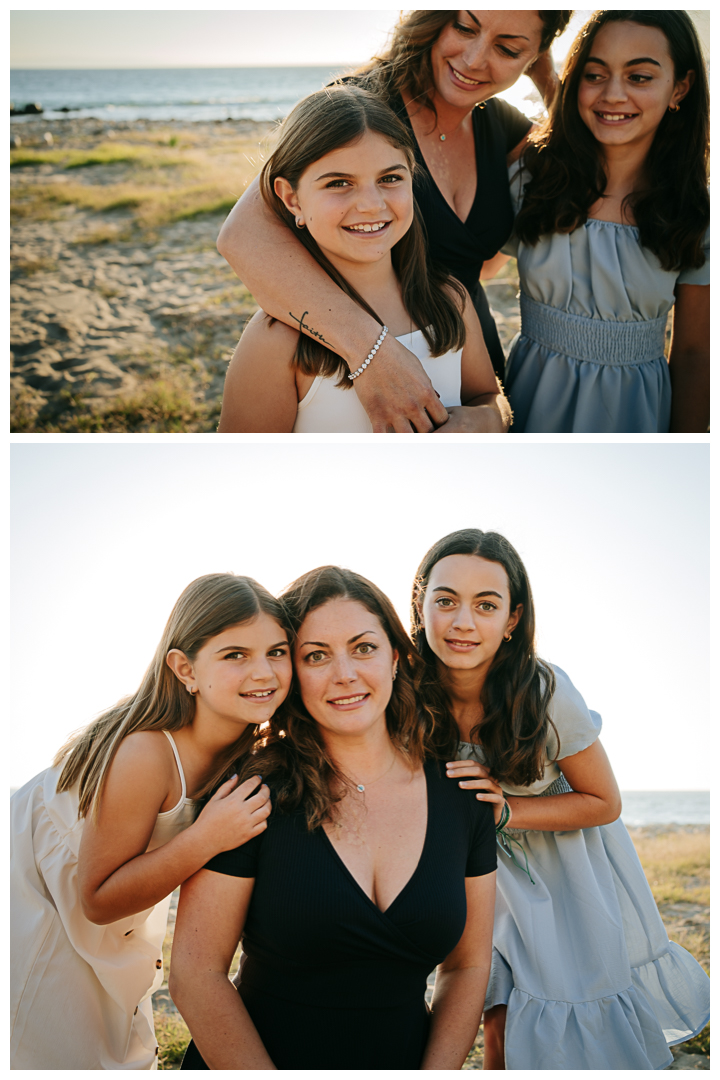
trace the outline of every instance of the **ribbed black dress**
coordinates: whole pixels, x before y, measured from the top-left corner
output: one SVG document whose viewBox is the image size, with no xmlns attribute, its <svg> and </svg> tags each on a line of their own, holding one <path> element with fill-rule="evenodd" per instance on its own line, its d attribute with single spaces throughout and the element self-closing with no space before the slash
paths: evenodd
<svg viewBox="0 0 720 1080">
<path fill-rule="evenodd" d="M 429 1019 L 424 999 L 427 975 L 452 951 L 462 935 L 466 916 L 465 878 L 484 875 L 497 868 L 493 811 L 444 775 L 444 768 L 435 762 L 426 764 L 428 816 L 426 835 L 420 860 L 410 880 L 384 913 L 369 899 L 343 863 L 323 829 L 308 832 L 302 810 L 289 815 L 271 814 L 267 830 L 240 848 L 215 856 L 206 868 L 239 877 L 256 878 L 243 939 L 244 960 L 239 993 L 275 1066 L 280 1069 L 344 1070 L 419 1069 L 428 1033 Z M 191 1042 L 182 1069 L 208 1068 Z"/>
<path fill-rule="evenodd" d="M 414 182 L 414 192 L 426 227 L 430 256 L 464 284 L 471 296 L 480 320 L 486 345 L 496 373 L 503 377 L 505 360 L 495 324 L 479 279 L 483 263 L 496 255 L 512 231 L 514 216 L 509 190 L 507 156 L 521 141 L 531 127 L 530 120 L 502 99 L 494 98 L 472 111 L 477 177 L 477 187 L 473 204 L 466 221 L 462 222 L 439 190 L 428 169 L 414 135 L 416 157 L 422 167 Z M 402 98 L 398 97 L 388 102 L 394 112 L 412 130 Z"/>
</svg>

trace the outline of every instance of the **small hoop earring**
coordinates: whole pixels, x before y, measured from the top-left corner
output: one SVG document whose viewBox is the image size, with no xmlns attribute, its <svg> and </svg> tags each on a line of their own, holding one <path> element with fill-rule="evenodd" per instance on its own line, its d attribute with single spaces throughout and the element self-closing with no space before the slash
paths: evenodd
<svg viewBox="0 0 720 1080">
<path fill-rule="evenodd" d="M 680 111 L 680 105 L 676 103 L 675 105 L 671 104 L 668 106 L 668 110 L 673 113 L 676 113 Z"/>
<path fill-rule="evenodd" d="M 194 688 L 190 686 L 186 685 L 186 688 L 189 694 L 193 697 L 195 696 L 196 690 L 198 688 Z"/>
<path fill-rule="evenodd" d="M 299 230 L 305 228 L 305 224 L 301 216 L 296 216 L 295 221 L 296 226 Z"/>
<path fill-rule="evenodd" d="M 507 634 L 509 635 L 503 635 L 503 640 L 507 642 L 511 641 L 512 639 L 512 634 Z"/>
</svg>

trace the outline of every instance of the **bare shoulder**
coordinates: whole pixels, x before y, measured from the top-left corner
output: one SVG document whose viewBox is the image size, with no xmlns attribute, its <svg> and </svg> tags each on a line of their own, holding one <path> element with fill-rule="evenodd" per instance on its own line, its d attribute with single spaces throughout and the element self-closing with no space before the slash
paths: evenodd
<svg viewBox="0 0 720 1080">
<path fill-rule="evenodd" d="M 273 320 L 261 308 L 248 321 L 231 364 L 251 349 L 255 357 L 270 361 L 290 363 L 294 356 L 300 332 L 278 320 Z"/>
<path fill-rule="evenodd" d="M 151 775 L 155 778 L 173 777 L 175 770 L 174 755 L 168 739 L 162 731 L 138 731 L 125 736 L 115 754 L 109 774 L 138 777 L 146 777 Z"/>
</svg>

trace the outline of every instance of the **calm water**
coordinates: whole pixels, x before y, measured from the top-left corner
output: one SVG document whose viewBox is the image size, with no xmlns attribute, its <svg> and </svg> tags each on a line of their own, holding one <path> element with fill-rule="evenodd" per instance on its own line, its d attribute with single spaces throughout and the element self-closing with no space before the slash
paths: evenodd
<svg viewBox="0 0 720 1080">
<path fill-rule="evenodd" d="M 71 117 L 92 117 L 112 121 L 145 119 L 160 120 L 205 121 L 246 118 L 258 121 L 274 120 L 284 117 L 301 98 L 320 88 L 342 71 L 336 67 L 284 67 L 272 68 L 155 69 L 131 70 L 11 70 L 11 98 L 17 109 L 35 101 L 42 105 L 48 118 Z M 68 114 L 56 111 L 64 107 L 76 110 Z"/>
</svg>

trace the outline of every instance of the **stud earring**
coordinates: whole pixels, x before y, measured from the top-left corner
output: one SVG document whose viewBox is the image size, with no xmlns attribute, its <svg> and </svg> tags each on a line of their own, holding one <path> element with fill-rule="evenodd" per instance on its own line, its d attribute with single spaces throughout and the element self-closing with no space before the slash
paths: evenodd
<svg viewBox="0 0 720 1080">
<path fill-rule="evenodd" d="M 396 664 L 393 670 L 392 679 L 394 681 L 395 681 L 397 674 L 397 666 Z"/>
</svg>

